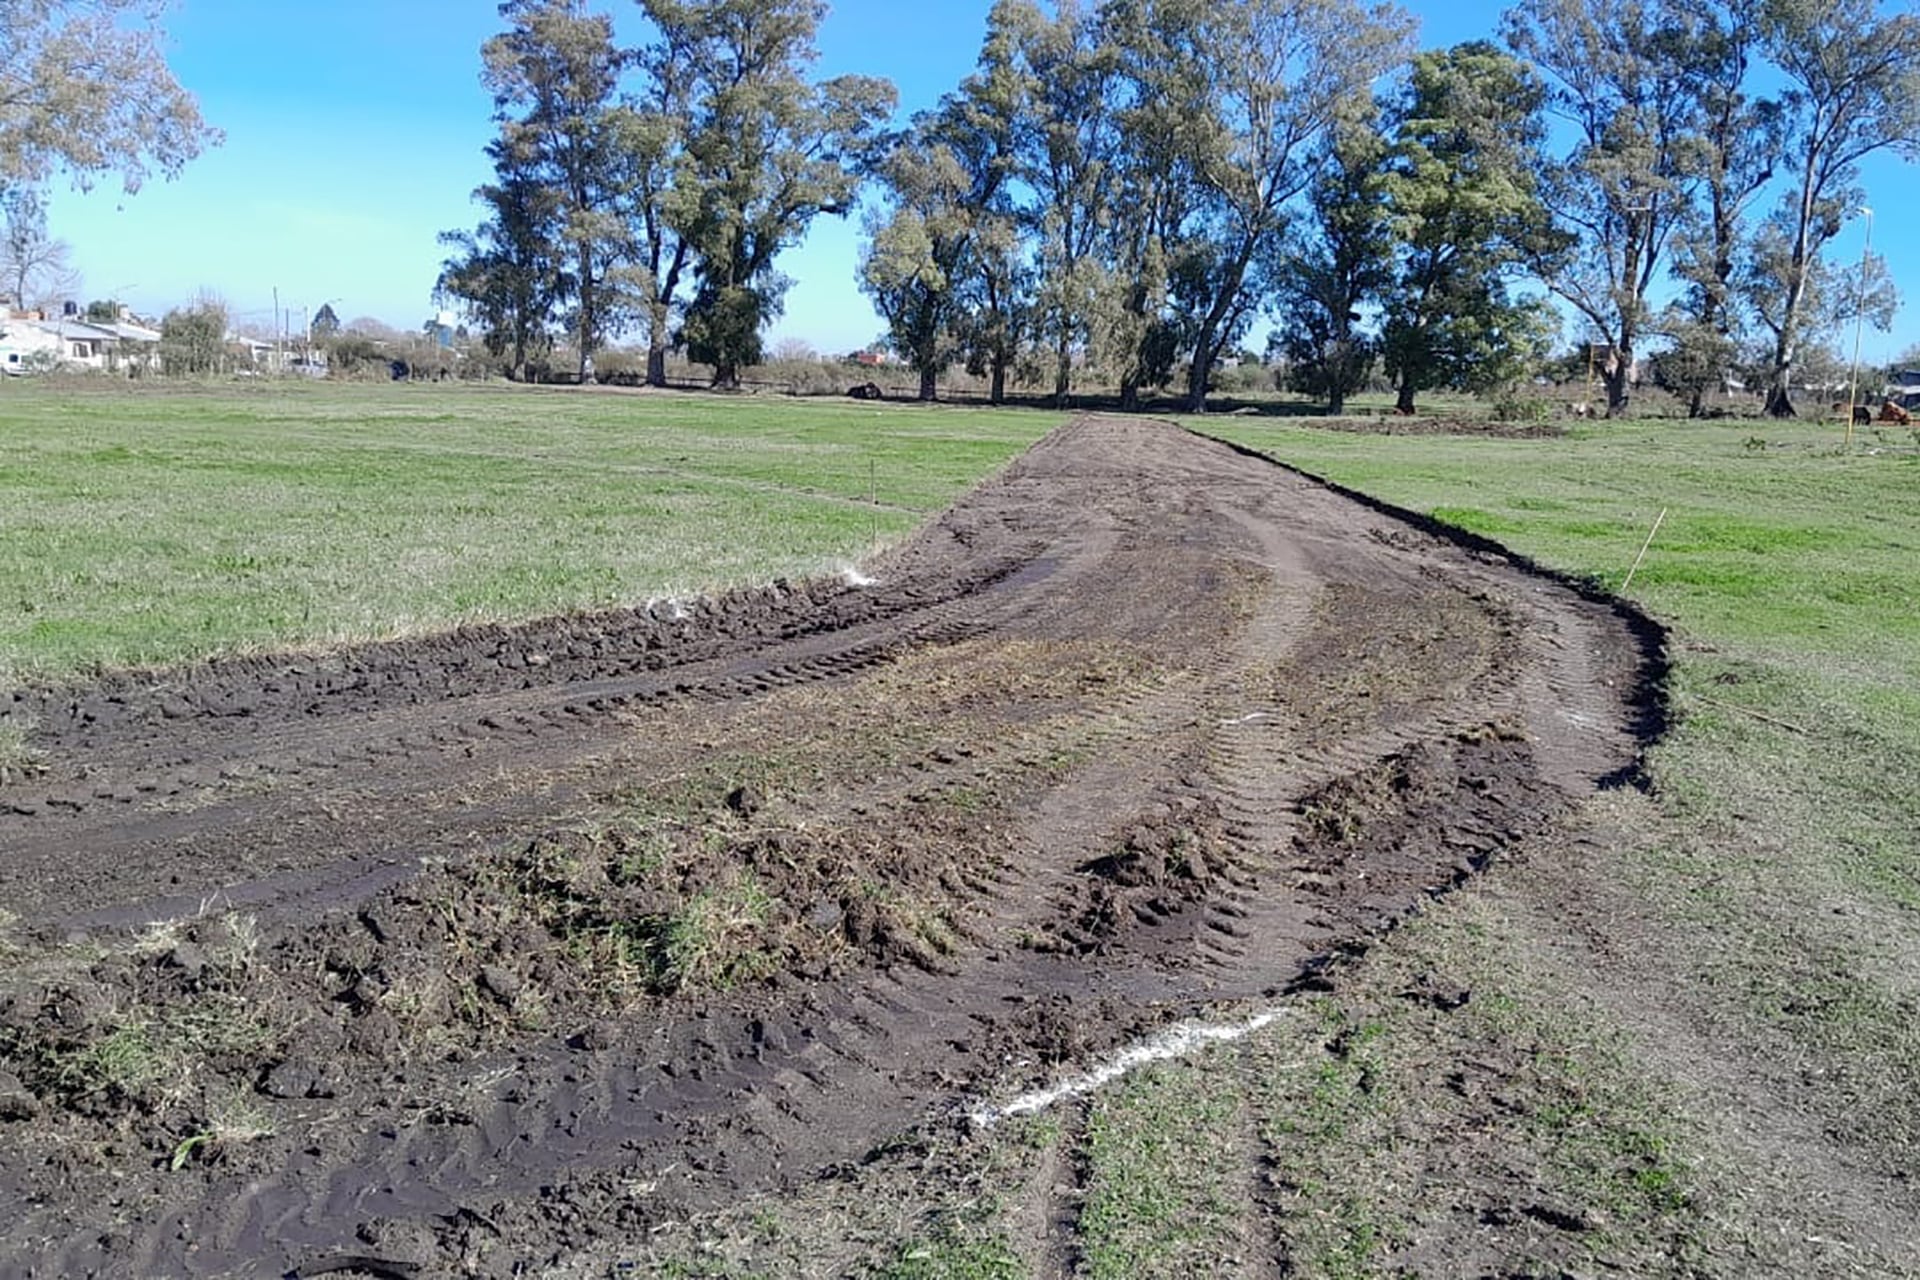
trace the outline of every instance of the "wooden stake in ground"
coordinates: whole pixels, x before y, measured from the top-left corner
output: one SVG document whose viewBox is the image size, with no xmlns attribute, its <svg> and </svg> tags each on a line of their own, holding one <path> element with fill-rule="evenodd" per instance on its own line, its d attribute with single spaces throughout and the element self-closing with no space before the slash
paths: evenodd
<svg viewBox="0 0 1920 1280">
<path fill-rule="evenodd" d="M 1625 594 L 1629 587 L 1669 509 L 1663 508 L 1650 530 L 1646 540 L 1629 571 L 1620 589 L 1621 594 Z"/>
</svg>

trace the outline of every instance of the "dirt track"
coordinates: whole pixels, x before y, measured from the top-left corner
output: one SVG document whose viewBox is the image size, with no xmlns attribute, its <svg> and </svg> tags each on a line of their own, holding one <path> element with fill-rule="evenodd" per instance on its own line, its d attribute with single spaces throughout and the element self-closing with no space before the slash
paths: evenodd
<svg viewBox="0 0 1920 1280">
<path fill-rule="evenodd" d="M 827 583 L 314 656 L 243 660 L 18 697 L 44 768 L 0 785 L 0 892 L 22 954 L 0 1000 L 0 1120 L 0 1274 L 513 1274 L 686 1208 L 811 1174 L 980 1095 L 1006 1093 L 1160 1021 L 1297 990 L 1418 904 L 1559 822 L 1573 798 L 1634 766 L 1658 641 L 1647 624 L 1488 551 L 1461 546 L 1231 448 L 1155 423 L 1087 418 L 1062 429 L 868 570 L 872 584 Z M 125 1071 L 102 1048 L 133 1023 L 162 1071 Z"/>
</svg>

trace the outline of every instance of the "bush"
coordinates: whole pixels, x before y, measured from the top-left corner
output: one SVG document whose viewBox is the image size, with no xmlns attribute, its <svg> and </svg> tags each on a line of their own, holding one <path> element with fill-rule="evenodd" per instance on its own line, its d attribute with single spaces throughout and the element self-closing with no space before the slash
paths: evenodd
<svg viewBox="0 0 1920 1280">
<path fill-rule="evenodd" d="M 1498 396 L 1493 403 L 1493 417 L 1498 422 L 1543 422 L 1549 420 L 1553 413 L 1553 401 L 1545 396 L 1524 394 L 1516 391 L 1509 391 Z"/>
</svg>

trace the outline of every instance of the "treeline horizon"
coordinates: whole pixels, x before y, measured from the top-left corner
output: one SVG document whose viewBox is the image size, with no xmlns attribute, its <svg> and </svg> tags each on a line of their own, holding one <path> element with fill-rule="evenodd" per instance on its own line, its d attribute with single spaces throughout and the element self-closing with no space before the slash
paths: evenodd
<svg viewBox="0 0 1920 1280">
<path fill-rule="evenodd" d="M 1384 371 L 1406 412 L 1424 390 L 1496 392 L 1532 375 L 1550 353 L 1564 307 L 1598 344 L 1609 416 L 1628 412 L 1636 362 L 1658 347 L 1662 384 L 1695 407 L 1734 370 L 1765 387 L 1767 412 L 1788 417 L 1801 354 L 1849 320 L 1887 327 L 1898 300 L 1879 258 L 1838 266 L 1824 252 L 1862 203 L 1859 163 L 1871 154 L 1920 151 L 1920 17 L 1880 14 L 1872 0 L 1518 0 L 1486 38 L 1416 53 L 1414 19 L 1394 5 L 1340 0 L 1119 0 L 1047 10 L 1030 0 L 999 0 L 988 14 L 976 70 L 903 128 L 891 128 L 894 86 L 874 76 L 810 77 L 820 0 L 638 0 L 655 37 L 634 49 L 616 44 L 611 17 L 580 0 L 509 0 L 481 58 L 498 125 L 478 228 L 443 234 L 450 251 L 438 284 L 513 378 L 539 376 L 563 336 L 585 378 L 596 353 L 626 334 L 645 338 L 648 382 L 664 385 L 669 351 L 711 368 L 720 387 L 757 362 L 788 283 L 776 261 L 820 214 L 849 215 L 872 188 L 858 279 L 929 399 L 943 370 L 961 362 L 1002 400 L 1010 374 L 1046 377 L 1064 400 L 1081 365 L 1099 368 L 1127 405 L 1178 382 L 1187 409 L 1203 410 L 1212 372 L 1260 314 L 1273 315 L 1295 386 L 1339 411 L 1347 395 Z"/>
</svg>

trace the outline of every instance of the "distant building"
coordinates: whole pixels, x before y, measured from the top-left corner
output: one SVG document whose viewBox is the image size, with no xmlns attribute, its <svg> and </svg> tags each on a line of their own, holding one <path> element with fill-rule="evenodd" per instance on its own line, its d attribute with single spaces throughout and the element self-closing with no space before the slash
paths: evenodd
<svg viewBox="0 0 1920 1280">
<path fill-rule="evenodd" d="M 57 368 L 136 373 L 150 371 L 156 364 L 160 333 L 126 318 L 112 323 L 92 322 L 71 318 L 43 319 L 36 313 L 0 313 L 0 372 L 15 375 L 31 371 Z"/>
<path fill-rule="evenodd" d="M 1885 399 L 1909 411 L 1920 410 L 1920 370 L 1901 370 L 1893 373 L 1883 394 Z"/>
</svg>

